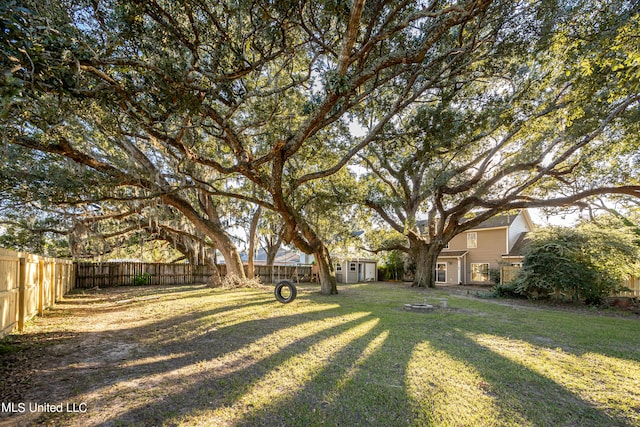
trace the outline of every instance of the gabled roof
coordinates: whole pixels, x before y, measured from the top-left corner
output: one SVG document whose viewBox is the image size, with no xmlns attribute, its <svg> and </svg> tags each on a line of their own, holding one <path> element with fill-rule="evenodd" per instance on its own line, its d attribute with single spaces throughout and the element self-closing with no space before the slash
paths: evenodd
<svg viewBox="0 0 640 427">
<path fill-rule="evenodd" d="M 507 227 L 511 225 L 515 220 L 521 211 L 506 213 L 497 215 L 486 220 L 477 226 L 472 229 L 482 229 L 503 227 Z"/>
<path fill-rule="evenodd" d="M 521 213 L 524 214 L 527 221 L 531 225 L 530 219 L 526 210 L 520 210 L 503 213 L 496 215 L 486 220 L 480 224 L 469 230 L 488 229 L 493 228 L 508 227 L 512 224 Z M 426 224 L 426 220 L 421 220 L 416 222 L 416 224 L 422 231 Z M 468 221 L 473 218 L 463 218 L 461 223 Z"/>
<path fill-rule="evenodd" d="M 528 237 L 528 232 L 522 232 L 519 236 L 517 240 L 511 249 L 508 254 L 503 255 L 503 257 L 520 257 L 524 256 L 524 250 L 530 241 Z"/>
</svg>

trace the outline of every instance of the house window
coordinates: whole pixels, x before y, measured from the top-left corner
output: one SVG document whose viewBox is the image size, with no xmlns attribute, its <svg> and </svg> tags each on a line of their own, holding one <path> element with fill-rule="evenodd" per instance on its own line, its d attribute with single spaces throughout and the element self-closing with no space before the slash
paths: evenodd
<svg viewBox="0 0 640 427">
<path fill-rule="evenodd" d="M 355 272 L 356 270 L 356 263 L 350 263 L 350 267 L 349 267 L 351 272 Z"/>
<path fill-rule="evenodd" d="M 490 278 L 489 275 L 489 263 L 471 263 L 471 280 L 474 282 L 488 282 Z"/>
<path fill-rule="evenodd" d="M 336 271 L 342 271 L 342 265 L 340 263 L 336 263 Z"/>
<path fill-rule="evenodd" d="M 437 263 L 436 267 L 435 276 L 435 281 L 441 283 L 446 283 L 447 264 L 445 263 Z"/>
<path fill-rule="evenodd" d="M 471 232 L 467 233 L 467 248 L 470 249 L 477 248 L 477 232 Z"/>
</svg>

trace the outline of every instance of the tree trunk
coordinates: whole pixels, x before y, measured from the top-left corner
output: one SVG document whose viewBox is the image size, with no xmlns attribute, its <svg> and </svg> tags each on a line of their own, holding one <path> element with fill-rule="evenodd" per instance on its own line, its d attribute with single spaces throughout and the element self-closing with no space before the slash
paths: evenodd
<svg viewBox="0 0 640 427">
<path fill-rule="evenodd" d="M 276 246 L 270 246 L 266 251 L 266 265 L 270 267 L 272 267 L 275 261 L 280 246 L 279 244 Z"/>
<path fill-rule="evenodd" d="M 321 294 L 328 295 L 338 294 L 336 278 L 335 269 L 328 250 L 323 244 L 320 249 L 313 254 L 318 267 L 318 271 L 321 290 Z"/>
<path fill-rule="evenodd" d="M 207 286 L 209 287 L 216 288 L 222 286 L 222 279 L 217 265 L 214 262 L 209 264 L 212 273 L 207 282 Z"/>
<path fill-rule="evenodd" d="M 241 279 L 246 279 L 246 276 L 241 258 L 238 250 L 231 238 L 220 225 L 215 208 L 209 206 L 208 214 L 213 220 L 206 220 L 185 200 L 174 194 L 162 195 L 163 200 L 168 204 L 176 208 L 192 223 L 194 227 L 213 241 L 214 245 L 221 253 L 225 261 L 227 268 L 227 274 L 235 274 Z"/>
<path fill-rule="evenodd" d="M 418 287 L 424 287 L 435 288 L 435 277 L 436 261 L 441 249 L 434 245 L 430 245 L 425 243 L 421 243 L 410 253 L 414 258 L 416 269 L 414 280 L 411 286 Z"/>
<path fill-rule="evenodd" d="M 246 279 L 246 275 L 244 269 L 243 263 L 241 259 L 240 254 L 235 246 L 231 240 L 225 235 L 226 239 L 221 239 L 223 244 L 218 245 L 217 248 L 221 253 L 225 261 L 226 266 L 227 270 L 227 275 L 234 274 L 241 279 Z"/>
<path fill-rule="evenodd" d="M 261 206 L 258 206 L 252 217 L 249 233 L 248 261 L 247 268 L 247 275 L 249 279 L 253 279 L 255 275 L 254 266 L 254 254 L 256 245 L 257 231 L 258 224 L 261 214 Z"/>
</svg>

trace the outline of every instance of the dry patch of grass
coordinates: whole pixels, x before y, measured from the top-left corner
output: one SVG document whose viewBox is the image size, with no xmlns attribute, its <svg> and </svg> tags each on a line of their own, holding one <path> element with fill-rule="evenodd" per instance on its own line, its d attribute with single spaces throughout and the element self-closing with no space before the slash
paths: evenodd
<svg viewBox="0 0 640 427">
<path fill-rule="evenodd" d="M 6 338 L 1 356 L 3 384 L 16 384 L 10 393 L 2 386 L 2 403 L 35 402 L 85 404 L 86 412 L 2 414 L 0 425 L 13 425 L 17 422 L 75 426 L 164 425 L 168 426 L 219 425 L 378 425 L 382 426 L 537 425 L 640 425 L 640 320 L 629 318 L 614 318 L 540 308 L 515 307 L 467 297 L 449 295 L 449 307 L 425 314 L 405 312 L 402 304 L 423 301 L 425 297 L 447 297 L 446 291 L 418 290 L 396 284 L 364 284 L 342 287 L 338 296 L 320 296 L 315 285 L 300 286 L 297 300 L 285 306 L 275 301 L 271 288 L 223 290 L 196 286 L 122 288 L 88 291 L 71 295 L 41 318 L 32 321 L 24 333 Z M 18 380 L 27 372 L 28 381 Z"/>
</svg>

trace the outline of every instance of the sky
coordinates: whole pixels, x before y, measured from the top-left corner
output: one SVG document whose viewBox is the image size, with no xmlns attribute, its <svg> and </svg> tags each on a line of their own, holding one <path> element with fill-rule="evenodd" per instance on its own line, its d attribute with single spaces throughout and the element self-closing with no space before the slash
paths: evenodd
<svg viewBox="0 0 640 427">
<path fill-rule="evenodd" d="M 579 214 L 574 213 L 570 213 L 554 215 L 547 216 L 542 210 L 537 208 L 528 209 L 531 216 L 534 224 L 539 227 L 550 226 L 571 226 L 575 225 L 580 218 L 581 218 Z"/>
</svg>

